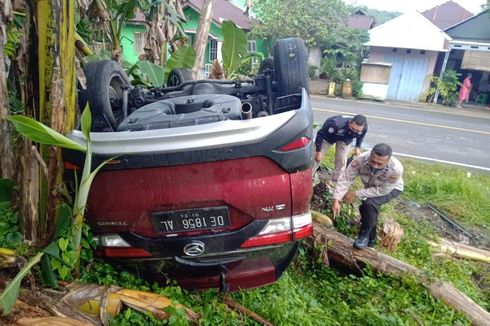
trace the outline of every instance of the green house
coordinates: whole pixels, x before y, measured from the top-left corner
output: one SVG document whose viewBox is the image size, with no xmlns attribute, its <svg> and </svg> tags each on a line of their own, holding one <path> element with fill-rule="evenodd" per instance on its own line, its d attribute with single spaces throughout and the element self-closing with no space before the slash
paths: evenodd
<svg viewBox="0 0 490 326">
<path fill-rule="evenodd" d="M 200 77 L 207 77 L 210 70 L 211 64 L 214 59 L 221 61 L 221 48 L 223 40 L 223 35 L 221 29 L 222 22 L 228 20 L 232 21 L 246 32 L 249 32 L 251 28 L 249 19 L 245 14 L 245 10 L 244 6 L 247 0 L 215 0 L 212 21 L 210 28 L 205 56 L 205 68 Z M 144 15 L 141 13 L 136 13 L 136 17 L 127 23 L 123 29 L 122 34 L 123 60 L 128 63 L 133 64 L 138 60 L 138 56 L 143 53 L 146 34 L 146 29 Z M 184 31 L 188 34 L 190 43 L 193 44 L 198 25 L 203 0 L 189 0 L 185 2 L 184 11 L 186 21 L 183 25 Z M 260 52 L 267 57 L 267 48 L 265 42 L 260 39 L 250 39 L 248 45 L 249 52 Z"/>
<path fill-rule="evenodd" d="M 146 20 L 144 14 L 139 11 L 136 11 L 135 16 L 132 20 L 126 22 L 124 26 L 121 31 L 121 43 L 123 51 L 123 61 L 132 64 L 136 63 L 138 60 L 138 56 L 144 53 L 144 47 L 146 39 L 146 33 L 147 29 L 146 24 Z"/>
</svg>

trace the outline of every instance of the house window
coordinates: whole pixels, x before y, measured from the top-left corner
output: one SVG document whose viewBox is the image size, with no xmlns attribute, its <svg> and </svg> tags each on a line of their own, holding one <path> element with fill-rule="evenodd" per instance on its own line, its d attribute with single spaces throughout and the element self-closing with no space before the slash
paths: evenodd
<svg viewBox="0 0 490 326">
<path fill-rule="evenodd" d="M 425 50 L 421 50 L 420 53 L 421 55 L 425 55 L 426 53 L 426 51 Z"/>
<path fill-rule="evenodd" d="M 203 71 L 204 75 L 203 74 L 202 79 L 209 78 L 211 72 L 212 66 L 212 64 L 208 64 L 210 63 L 206 64 L 205 63 L 204 69 L 204 73 Z"/>
<path fill-rule="evenodd" d="M 210 40 L 209 55 L 209 61 L 211 62 L 216 59 L 217 59 L 218 49 L 218 42 L 216 39 L 212 39 Z"/>
<path fill-rule="evenodd" d="M 144 47 L 146 39 L 146 33 L 139 32 L 135 32 L 134 35 L 134 51 L 138 54 L 143 54 L 144 52 Z"/>
<path fill-rule="evenodd" d="M 407 49 L 406 52 L 408 54 L 409 54 L 413 51 L 411 49 Z"/>
<path fill-rule="evenodd" d="M 248 43 L 248 51 L 249 53 L 253 53 L 257 52 L 256 40 L 249 40 Z M 258 64 L 258 58 L 254 56 L 252 59 L 252 64 Z"/>
<path fill-rule="evenodd" d="M 254 40 L 249 40 L 248 43 L 248 52 L 256 52 L 257 50 L 256 45 L 256 41 Z"/>
<path fill-rule="evenodd" d="M 392 48 L 392 52 L 397 52 L 398 49 L 396 48 Z"/>
</svg>

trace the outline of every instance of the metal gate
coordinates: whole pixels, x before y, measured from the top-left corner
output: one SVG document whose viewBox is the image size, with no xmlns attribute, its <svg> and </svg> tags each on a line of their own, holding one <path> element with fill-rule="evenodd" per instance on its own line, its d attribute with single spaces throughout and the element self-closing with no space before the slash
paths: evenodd
<svg viewBox="0 0 490 326">
<path fill-rule="evenodd" d="M 390 78 L 388 86 L 388 93 L 387 98 L 394 100 L 415 102 L 419 101 L 423 91 L 429 59 L 425 57 L 420 57 L 397 55 L 385 56 L 385 62 L 392 63 L 392 66 Z"/>
</svg>

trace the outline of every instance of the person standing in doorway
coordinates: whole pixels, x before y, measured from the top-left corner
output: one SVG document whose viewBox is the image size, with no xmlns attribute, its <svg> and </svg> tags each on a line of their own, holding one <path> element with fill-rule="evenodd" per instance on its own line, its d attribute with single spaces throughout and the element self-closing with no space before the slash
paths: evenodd
<svg viewBox="0 0 490 326">
<path fill-rule="evenodd" d="M 363 153 L 353 160 L 341 176 L 334 191 L 332 203 L 332 211 L 334 219 L 340 211 L 341 205 L 341 201 L 349 204 L 358 199 L 362 200 L 359 210 L 361 217 L 361 225 L 358 236 L 353 245 L 356 248 L 361 249 L 374 246 L 376 239 L 376 228 L 378 217 L 380 207 L 400 195 L 403 190 L 404 185 L 402 177 L 403 175 L 403 167 L 399 160 L 392 156 L 392 150 L 390 146 L 383 143 L 379 143 L 373 147 L 372 151 Z M 359 176 L 365 188 L 353 192 L 350 188 L 354 182 L 357 176 Z"/>
<path fill-rule="evenodd" d="M 459 100 L 457 106 L 459 108 L 463 107 L 461 105 L 463 101 L 466 102 L 468 101 L 472 86 L 472 84 L 471 80 L 472 76 L 471 73 L 468 73 L 465 79 L 464 79 L 459 92 Z"/>
<path fill-rule="evenodd" d="M 345 169 L 348 154 L 351 148 L 351 144 L 354 138 L 356 139 L 355 154 L 357 157 L 361 152 L 361 146 L 368 129 L 367 120 L 365 116 L 361 115 L 352 116 L 348 115 L 339 115 L 330 117 L 326 120 L 322 127 L 317 133 L 315 144 L 316 154 L 313 169 L 313 174 L 317 171 L 324 156 L 335 143 L 335 168 L 329 184 L 335 183 Z"/>
</svg>

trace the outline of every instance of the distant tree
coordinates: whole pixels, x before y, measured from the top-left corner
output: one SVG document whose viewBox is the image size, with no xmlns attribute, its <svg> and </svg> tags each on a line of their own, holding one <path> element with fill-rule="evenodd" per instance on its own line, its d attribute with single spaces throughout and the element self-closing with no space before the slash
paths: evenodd
<svg viewBox="0 0 490 326">
<path fill-rule="evenodd" d="M 353 14 L 359 11 L 361 11 L 365 14 L 369 16 L 373 16 L 375 20 L 377 25 L 383 24 L 384 23 L 388 21 L 401 15 L 403 13 L 397 12 L 388 11 L 373 9 L 369 8 L 365 6 L 348 6 L 350 14 Z"/>
<path fill-rule="evenodd" d="M 253 26 L 252 32 L 254 36 L 266 39 L 273 43 L 276 39 L 293 36 L 302 38 L 309 47 L 314 47 L 321 46 L 340 27 L 345 26 L 348 15 L 348 9 L 342 0 L 307 0 L 303 1 L 291 0 L 255 0 L 253 10 L 258 19 L 258 23 Z"/>
<path fill-rule="evenodd" d="M 368 9 L 367 11 L 367 15 L 370 15 L 374 17 L 377 25 L 380 25 L 388 21 L 401 15 L 403 14 L 399 12 L 393 12 L 380 10 L 372 9 Z"/>
</svg>

